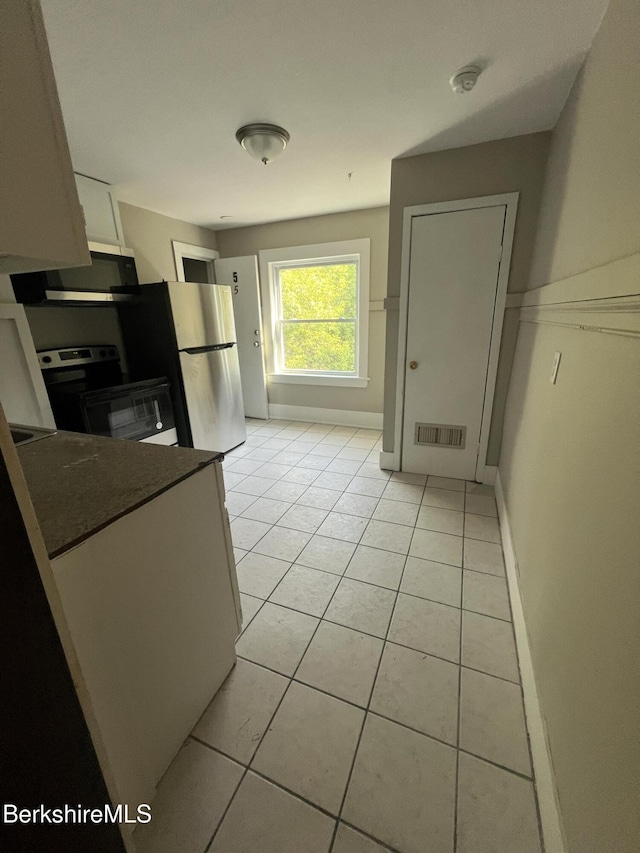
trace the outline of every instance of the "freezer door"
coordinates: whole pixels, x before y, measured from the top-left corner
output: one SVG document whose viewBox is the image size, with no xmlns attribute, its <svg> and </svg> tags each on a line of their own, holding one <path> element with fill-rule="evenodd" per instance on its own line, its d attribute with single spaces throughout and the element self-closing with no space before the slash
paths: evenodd
<svg viewBox="0 0 640 853">
<path fill-rule="evenodd" d="M 180 362 L 189 420 L 194 448 L 198 449 L 225 452 L 246 440 L 246 434 L 237 348 L 235 345 L 224 349 L 195 353 L 180 352 Z"/>
<path fill-rule="evenodd" d="M 236 342 L 236 336 L 231 289 L 229 286 L 183 282 L 169 282 L 168 286 L 178 350 Z"/>
</svg>

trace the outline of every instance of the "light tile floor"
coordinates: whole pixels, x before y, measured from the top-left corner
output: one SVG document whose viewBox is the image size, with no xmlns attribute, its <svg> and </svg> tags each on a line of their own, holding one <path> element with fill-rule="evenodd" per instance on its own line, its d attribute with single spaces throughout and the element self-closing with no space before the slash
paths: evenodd
<svg viewBox="0 0 640 853">
<path fill-rule="evenodd" d="M 139 853 L 524 853 L 541 853 L 539 821 L 493 489 L 461 480 L 381 471 L 378 466 L 380 435 L 378 431 L 285 421 L 248 421 L 249 440 L 225 459 L 224 470 L 244 616 L 238 663 L 160 783 L 152 823 L 135 832 Z"/>
</svg>

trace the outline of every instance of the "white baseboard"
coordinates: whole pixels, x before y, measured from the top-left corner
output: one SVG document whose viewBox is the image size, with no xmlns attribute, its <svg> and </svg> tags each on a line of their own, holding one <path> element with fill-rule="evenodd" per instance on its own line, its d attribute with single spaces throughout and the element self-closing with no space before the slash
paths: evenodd
<svg viewBox="0 0 640 853">
<path fill-rule="evenodd" d="M 383 420 L 382 413 L 363 412 L 355 411 L 276 404 L 269 404 L 269 418 L 316 423 L 322 423 L 371 429 L 382 430 Z"/>
<path fill-rule="evenodd" d="M 395 453 L 391 452 L 380 451 L 379 462 L 380 468 L 386 470 L 397 471 L 399 470 L 399 466 L 397 462 Z"/>
<path fill-rule="evenodd" d="M 542 829 L 545 853 L 566 853 L 566 843 L 563 833 L 552 761 L 543 712 L 539 701 L 531 653 L 520 593 L 517 562 L 506 503 L 498 468 L 495 489 L 515 635 L 522 681 L 525 710 L 531 749 Z"/>
</svg>

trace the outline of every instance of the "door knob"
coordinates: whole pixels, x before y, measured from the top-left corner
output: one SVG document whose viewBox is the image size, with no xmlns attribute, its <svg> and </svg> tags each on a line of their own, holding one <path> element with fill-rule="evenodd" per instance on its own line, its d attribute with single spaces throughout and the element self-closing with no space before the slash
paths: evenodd
<svg viewBox="0 0 640 853">
<path fill-rule="evenodd" d="M 411 361 L 409 364 L 410 369 L 415 370 L 418 366 L 418 362 L 416 361 Z"/>
</svg>

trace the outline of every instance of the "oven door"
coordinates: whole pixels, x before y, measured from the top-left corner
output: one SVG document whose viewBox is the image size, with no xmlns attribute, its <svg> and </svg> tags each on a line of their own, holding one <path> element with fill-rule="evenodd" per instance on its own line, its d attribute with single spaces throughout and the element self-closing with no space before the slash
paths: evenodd
<svg viewBox="0 0 640 853">
<path fill-rule="evenodd" d="M 174 421 L 168 382 L 155 379 L 152 383 L 144 382 L 122 385 L 84 394 L 82 398 L 82 412 L 86 431 L 91 434 L 131 440 L 142 440 L 174 428 Z"/>
</svg>

